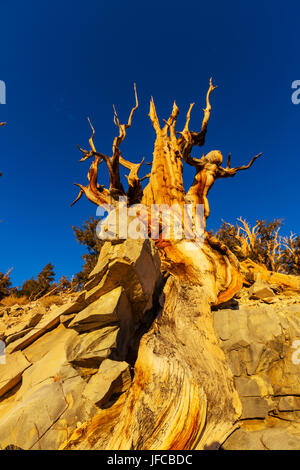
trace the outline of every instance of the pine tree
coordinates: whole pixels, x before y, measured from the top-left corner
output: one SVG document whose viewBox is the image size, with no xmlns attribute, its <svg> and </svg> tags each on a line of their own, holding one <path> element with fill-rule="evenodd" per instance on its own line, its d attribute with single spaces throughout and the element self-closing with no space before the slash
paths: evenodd
<svg viewBox="0 0 300 470">
<path fill-rule="evenodd" d="M 96 265 L 103 242 L 97 237 L 96 230 L 97 225 L 99 221 L 90 216 L 90 219 L 84 222 L 81 227 L 72 227 L 76 238 L 79 243 L 87 247 L 88 253 L 83 255 L 84 265 L 81 271 L 75 275 L 74 280 L 75 285 L 77 290 L 81 289 L 88 278 L 88 276 L 95 266 Z"/>
<path fill-rule="evenodd" d="M 51 285 L 54 281 L 55 276 L 54 267 L 51 263 L 48 263 L 37 276 L 37 281 L 40 293 L 40 295 L 47 293 L 48 292 Z"/>
<path fill-rule="evenodd" d="M 10 287 L 12 283 L 11 284 L 9 273 L 8 273 L 5 275 L 4 273 L 0 272 L 0 300 L 9 295 L 10 293 Z"/>
<path fill-rule="evenodd" d="M 285 249 L 283 253 L 283 261 L 286 272 L 296 275 L 300 275 L 300 236 L 296 236 L 292 234 L 290 235 L 292 236 L 284 238 L 284 245 Z"/>
<path fill-rule="evenodd" d="M 278 272 L 284 272 L 290 274 L 300 274 L 300 238 L 292 235 L 289 238 L 280 236 L 279 232 L 284 222 L 278 218 L 271 221 L 261 220 L 257 220 L 255 226 L 251 228 L 249 224 L 241 218 L 238 218 L 240 224 L 234 225 L 224 222 L 220 228 L 214 235 L 221 241 L 226 244 L 241 262 L 247 258 L 266 266 L 268 270 Z"/>
<path fill-rule="evenodd" d="M 33 296 L 34 295 L 38 293 L 39 287 L 37 282 L 33 277 L 28 280 L 24 282 L 20 291 L 20 296 L 23 295 L 24 295 L 29 299 L 31 299 Z"/>
<path fill-rule="evenodd" d="M 37 299 L 48 292 L 53 287 L 55 275 L 54 270 L 54 266 L 49 262 L 41 271 L 37 276 L 36 281 L 33 277 L 23 283 L 21 290 L 19 291 L 19 295 L 25 295 L 28 299 L 33 300 Z"/>
<path fill-rule="evenodd" d="M 71 288 L 72 286 L 72 284 L 66 276 L 62 276 L 59 280 L 57 285 L 59 286 L 57 292 L 64 292 Z"/>
</svg>

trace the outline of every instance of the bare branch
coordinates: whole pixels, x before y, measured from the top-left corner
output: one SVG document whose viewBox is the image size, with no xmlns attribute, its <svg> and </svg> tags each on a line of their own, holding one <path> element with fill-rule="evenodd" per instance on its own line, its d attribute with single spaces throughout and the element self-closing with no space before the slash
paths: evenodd
<svg viewBox="0 0 300 470">
<path fill-rule="evenodd" d="M 98 205 L 104 204 L 109 202 L 110 192 L 103 187 L 98 184 L 98 168 L 99 164 L 103 161 L 104 157 L 109 158 L 101 154 L 100 155 L 96 152 L 94 161 L 92 163 L 88 172 L 88 178 L 89 184 L 86 186 L 77 183 L 73 183 L 81 189 L 76 199 L 72 202 L 71 207 L 81 198 L 84 193 L 88 199 L 92 202 Z M 91 154 L 94 154 L 93 150 Z"/>
<path fill-rule="evenodd" d="M 80 199 L 84 193 L 83 189 L 80 189 L 80 191 L 77 197 L 70 205 L 71 208 L 79 199 L 80 201 Z M 80 187 L 79 184 L 75 183 L 73 184 Z"/>
<path fill-rule="evenodd" d="M 130 162 L 126 160 L 122 157 L 120 155 L 119 160 L 120 164 L 126 168 L 130 170 L 130 172 L 127 178 L 130 186 L 131 185 L 135 182 L 133 181 L 139 180 L 138 173 L 138 172 L 142 165 L 144 161 L 144 156 L 141 162 L 137 164 L 135 163 Z"/>
<path fill-rule="evenodd" d="M 86 186 L 81 185 L 76 183 L 73 184 L 77 186 L 81 189 L 81 190 L 79 194 L 75 201 L 71 204 L 73 205 L 80 199 L 82 195 L 81 192 L 82 191 L 89 200 L 98 206 L 104 204 L 108 204 L 110 201 L 110 193 L 108 190 L 104 189 L 102 192 L 100 191 L 95 192 L 91 187 L 90 184 Z"/>
<path fill-rule="evenodd" d="M 191 153 L 193 146 L 203 146 L 205 142 L 206 133 L 211 111 L 210 96 L 213 90 L 218 87 L 212 85 L 212 78 L 210 78 L 210 82 L 208 91 L 206 97 L 206 108 L 202 110 L 204 111 L 204 115 L 200 132 L 195 132 L 189 131 L 189 125 L 191 113 L 194 103 L 191 104 L 187 113 L 186 122 L 180 138 L 178 139 L 178 143 L 182 153 L 182 157 L 185 162 L 193 166 L 197 166 L 200 162 L 200 161 L 191 157 Z"/>
<path fill-rule="evenodd" d="M 133 115 L 134 111 L 138 108 L 138 100 L 136 88 L 136 84 L 134 82 L 134 86 L 135 96 L 136 103 L 135 107 L 133 107 L 129 116 L 128 122 L 126 126 L 126 128 L 129 128 L 131 125 Z"/>
<path fill-rule="evenodd" d="M 210 78 L 210 85 L 207 93 L 206 100 L 206 107 L 207 108 L 203 109 L 204 113 L 204 117 L 203 119 L 202 126 L 200 134 L 199 133 L 197 137 L 201 142 L 203 139 L 203 143 L 200 144 L 203 145 L 205 140 L 205 136 L 207 131 L 207 127 L 210 116 L 211 108 L 210 100 L 210 96 L 213 90 L 214 90 L 218 87 L 217 86 L 213 86 L 212 82 L 212 78 Z"/>
<path fill-rule="evenodd" d="M 282 238 L 282 245 L 288 250 L 290 254 L 294 256 L 295 254 L 296 249 L 295 244 L 296 238 L 297 238 L 295 234 L 291 233 L 291 234 L 288 238 L 287 236 Z"/>
<path fill-rule="evenodd" d="M 159 122 L 157 115 L 155 106 L 154 102 L 153 97 L 151 97 L 150 104 L 149 116 L 151 120 L 153 127 L 157 135 L 161 134 L 161 130 Z"/>
<path fill-rule="evenodd" d="M 176 121 L 179 113 L 179 109 L 175 101 L 174 101 L 171 115 L 169 116 L 168 120 L 164 120 L 165 124 L 164 130 L 168 130 L 172 128 L 174 129 L 175 127 Z"/>
<path fill-rule="evenodd" d="M 190 120 L 191 112 L 193 108 L 195 103 L 191 103 L 189 109 L 187 113 L 186 120 L 186 122 L 184 128 L 182 132 L 182 134 L 186 134 L 189 133 L 189 124 Z"/>
<path fill-rule="evenodd" d="M 119 161 L 121 165 L 130 170 L 130 173 L 126 177 L 128 181 L 129 187 L 127 192 L 127 196 L 130 204 L 140 202 L 142 197 L 143 193 L 141 185 L 141 181 L 146 178 L 139 179 L 138 172 L 144 161 L 144 157 L 141 162 L 137 164 L 130 162 L 126 160 L 120 156 Z"/>
<path fill-rule="evenodd" d="M 231 159 L 231 153 L 229 153 L 228 156 L 227 160 L 227 164 L 226 169 L 230 169 Z"/>
<path fill-rule="evenodd" d="M 113 103 L 114 117 L 114 122 L 117 127 L 121 126 L 120 125 L 120 123 L 116 109 L 114 104 Z"/>
<path fill-rule="evenodd" d="M 140 182 L 144 181 L 145 179 L 150 178 L 151 174 L 152 173 L 148 173 L 148 174 L 144 176 L 141 178 L 140 177 Z"/>
<path fill-rule="evenodd" d="M 258 241 L 258 235 L 259 223 L 258 223 L 251 229 L 249 225 L 244 218 L 244 221 L 241 216 L 239 219 L 238 217 L 238 221 L 241 222 L 242 226 L 237 226 L 238 230 L 238 238 L 245 238 L 249 247 L 249 248 L 253 249 Z M 245 234 L 246 235 L 239 236 L 239 233 L 241 229 Z"/>
<path fill-rule="evenodd" d="M 113 104 L 114 112 L 114 121 L 115 125 L 119 128 L 119 136 L 118 136 L 114 139 L 113 146 L 113 158 L 117 157 L 119 153 L 119 147 L 120 145 L 124 140 L 126 136 L 126 129 L 130 127 L 131 127 L 132 119 L 134 111 L 138 108 L 138 100 L 136 88 L 136 84 L 134 84 L 135 99 L 136 103 L 134 107 L 132 109 L 129 116 L 127 124 L 120 124 L 120 123 L 116 109 L 114 105 Z"/>
<path fill-rule="evenodd" d="M 95 132 L 94 127 L 93 127 L 89 117 L 87 118 L 92 130 L 92 135 L 89 140 L 89 142 L 91 149 L 90 151 L 87 151 L 83 149 L 78 145 L 77 144 L 78 149 L 82 152 L 84 156 L 80 159 L 81 162 L 93 156 L 96 152 L 96 150 L 93 139 L 94 139 Z"/>
<path fill-rule="evenodd" d="M 233 169 L 236 173 L 236 171 L 245 170 L 249 169 L 252 165 L 256 159 L 262 155 L 262 152 L 252 158 L 248 165 L 245 165 L 233 168 L 232 171 Z"/>
<path fill-rule="evenodd" d="M 94 160 L 90 167 L 88 174 L 89 185 L 85 186 L 76 184 L 81 189 L 75 201 L 70 205 L 73 205 L 85 194 L 87 198 L 96 204 L 101 204 L 106 203 L 112 198 L 116 200 L 117 196 L 125 194 L 125 192 L 120 180 L 119 163 L 121 156 L 119 147 L 125 138 L 126 134 L 126 129 L 131 126 L 133 114 L 138 107 L 138 100 L 136 86 L 134 83 L 135 100 L 135 104 L 130 113 L 127 124 L 121 124 L 115 107 L 114 105 L 114 123 L 119 129 L 119 135 L 113 140 L 113 155 L 110 157 L 104 154 L 97 152 L 94 142 L 95 130 L 88 116 L 88 121 L 92 130 L 92 134 L 89 140 L 89 144 L 92 149 L 88 151 L 78 146 L 83 155 L 80 161 L 84 161 L 89 158 L 94 157 Z M 98 166 L 104 160 L 108 169 L 110 180 L 110 186 L 109 190 L 99 185 L 97 180 L 98 176 Z M 131 170 L 129 177 L 130 182 L 134 177 L 134 172 L 135 170 L 130 168 Z M 139 168 L 136 168 L 136 177 L 137 177 L 137 172 Z"/>
<path fill-rule="evenodd" d="M 262 153 L 259 153 L 259 154 L 252 158 L 248 165 L 245 165 L 233 168 L 228 168 L 228 161 L 227 163 L 227 167 L 225 168 L 219 167 L 216 177 L 217 178 L 233 177 L 238 172 L 236 171 L 246 170 L 250 168 L 256 159 L 262 155 Z M 229 162 L 230 164 L 230 159 Z"/>
<path fill-rule="evenodd" d="M 13 269 L 13 266 L 12 269 L 11 267 L 3 277 L 3 279 L 4 279 L 8 278 Z"/>
<path fill-rule="evenodd" d="M 110 191 L 116 194 L 124 194 L 125 192 L 120 180 L 119 167 L 119 160 L 121 153 L 119 147 L 124 140 L 126 136 L 126 129 L 131 127 L 133 114 L 138 107 L 138 100 L 136 88 L 136 84 L 134 84 L 135 100 L 135 105 L 132 109 L 129 116 L 127 124 L 120 124 L 120 122 L 115 106 L 113 106 L 114 110 L 114 121 L 115 125 L 119 128 L 119 135 L 114 139 L 113 144 L 113 154 L 111 158 L 104 158 L 108 168 L 110 177 Z"/>
<path fill-rule="evenodd" d="M 89 117 L 87 118 L 92 130 L 92 135 L 90 139 L 89 138 L 89 143 L 93 152 L 96 152 L 96 148 L 95 148 L 93 140 L 95 133 L 94 127 L 92 125 Z"/>
<path fill-rule="evenodd" d="M 84 156 L 78 161 L 82 162 L 89 158 L 92 158 L 90 157 L 94 156 L 94 152 L 91 150 L 89 151 L 82 149 L 78 144 L 77 147 L 83 154 Z"/>
</svg>

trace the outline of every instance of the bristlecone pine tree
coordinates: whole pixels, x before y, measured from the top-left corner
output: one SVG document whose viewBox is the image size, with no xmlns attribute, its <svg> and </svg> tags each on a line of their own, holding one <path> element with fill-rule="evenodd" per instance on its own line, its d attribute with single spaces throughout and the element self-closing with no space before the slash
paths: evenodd
<svg viewBox="0 0 300 470">
<path fill-rule="evenodd" d="M 169 275 L 165 291 L 165 299 L 163 311 L 143 337 L 140 344 L 133 383 L 128 393 L 97 419 L 97 449 L 200 449 L 217 447 L 233 430 L 237 419 L 241 413 L 241 405 L 233 384 L 232 374 L 216 339 L 212 323 L 211 306 L 227 301 L 242 287 L 242 280 L 237 259 L 225 245 L 205 231 L 203 240 L 188 238 L 177 240 L 173 237 L 166 239 L 159 234 L 154 240 L 160 255 L 163 268 Z M 190 131 L 189 124 L 193 103 L 189 106 L 184 127 L 180 133 L 175 128 L 179 110 L 175 102 L 171 114 L 161 127 L 152 98 L 149 115 L 156 134 L 151 173 L 140 179 L 138 173 L 142 163 L 132 163 L 122 158 L 120 147 L 132 122 L 133 115 L 139 104 L 135 88 L 135 105 L 131 111 L 127 124 L 121 124 L 115 109 L 114 122 L 120 132 L 113 142 L 111 157 L 97 151 L 94 142 L 94 130 L 91 123 L 92 135 L 89 141 L 90 151 L 79 148 L 83 154 L 81 161 L 92 158 L 87 185 L 77 184 L 80 190 L 76 203 L 84 193 L 89 200 L 99 206 L 106 204 L 117 206 L 120 196 L 127 196 L 128 206 L 139 203 L 146 207 L 146 213 L 141 210 L 140 217 L 151 231 L 151 205 L 155 204 L 182 207 L 186 204 L 192 204 L 195 215 L 197 203 L 204 206 L 204 230 L 209 213 L 208 194 L 216 179 L 232 177 L 240 170 L 247 170 L 261 154 L 255 155 L 247 165 L 231 168 L 229 154 L 226 167 L 222 167 L 223 157 L 219 150 L 214 150 L 198 159 L 191 156 L 193 147 L 204 146 L 211 110 L 210 97 L 215 87 L 210 80 L 201 128 L 199 132 Z M 185 193 L 183 181 L 183 164 L 195 167 L 195 177 L 190 189 Z M 98 183 L 98 169 L 103 162 L 108 169 L 110 181 L 109 189 Z M 129 170 L 128 187 L 126 192 L 120 178 L 120 164 Z M 148 177 L 149 181 L 143 190 L 141 182 Z M 189 230 L 193 225 L 186 224 Z"/>
<path fill-rule="evenodd" d="M 5 297 L 9 295 L 11 286 L 12 284 L 10 280 L 10 270 L 5 274 L 1 272 L 0 273 L 0 301 Z"/>
<path fill-rule="evenodd" d="M 19 295 L 24 295 L 30 300 L 35 300 L 39 298 L 43 295 L 47 293 L 53 286 L 55 275 L 54 270 L 54 266 L 50 263 L 48 263 L 37 276 L 36 281 L 33 277 L 23 283 L 22 288 L 18 291 Z"/>
<path fill-rule="evenodd" d="M 88 248 L 88 253 L 83 255 L 84 265 L 81 271 L 76 274 L 73 280 L 73 284 L 77 290 L 80 290 L 87 281 L 90 273 L 96 265 L 101 248 L 104 242 L 98 238 L 96 231 L 97 225 L 99 221 L 91 217 L 90 220 L 85 221 L 81 227 L 72 227 L 76 238 L 79 243 L 83 245 Z"/>
</svg>

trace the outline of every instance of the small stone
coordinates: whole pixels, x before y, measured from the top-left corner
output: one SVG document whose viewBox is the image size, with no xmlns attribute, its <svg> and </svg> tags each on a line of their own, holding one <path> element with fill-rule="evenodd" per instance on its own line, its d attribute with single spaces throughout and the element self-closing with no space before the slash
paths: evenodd
<svg viewBox="0 0 300 470">
<path fill-rule="evenodd" d="M 249 288 L 249 294 L 250 298 L 263 299 L 269 299 L 276 296 L 275 295 L 275 294 L 269 285 L 269 284 L 259 279 L 257 279 L 253 285 Z"/>
<path fill-rule="evenodd" d="M 124 361 L 120 362 L 107 359 L 100 365 L 98 373 L 91 377 L 84 391 L 84 395 L 98 406 L 102 405 L 109 401 L 110 397 L 114 394 L 121 393 L 128 389 L 131 382 L 131 378 L 128 363 Z"/>
<path fill-rule="evenodd" d="M 126 295 L 122 287 L 118 287 L 104 295 L 80 312 L 76 316 L 69 324 L 69 328 L 73 328 L 80 332 L 93 330 L 110 324 L 119 323 L 122 316 L 126 316 L 128 311 L 130 308 Z"/>
</svg>

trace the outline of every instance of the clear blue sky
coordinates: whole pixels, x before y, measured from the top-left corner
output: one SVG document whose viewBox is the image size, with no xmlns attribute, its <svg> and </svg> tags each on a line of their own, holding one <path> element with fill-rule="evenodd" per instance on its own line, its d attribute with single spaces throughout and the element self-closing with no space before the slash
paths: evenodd
<svg viewBox="0 0 300 470">
<path fill-rule="evenodd" d="M 209 77 L 219 86 L 211 99 L 213 107 L 205 148 L 196 151 L 196 155 L 218 148 L 225 155 L 232 151 L 232 165 L 247 163 L 252 156 L 262 151 L 265 155 L 248 171 L 239 173 L 235 178 L 217 181 L 210 194 L 211 216 L 208 221 L 208 228 L 217 228 L 223 219 L 232 222 L 241 215 L 252 223 L 257 219 L 285 218 L 285 231 L 300 233 L 299 209 L 299 180 L 300 160 L 299 149 L 300 107 L 291 103 L 291 83 L 300 78 L 299 35 L 300 2 L 242 1 L 142 1 L 64 0 L 11 0 L 1 3 L 0 55 L 0 79 L 7 83 L 7 105 L 0 105 L 0 121 L 7 121 L 8 125 L 0 130 L 0 210 L 0 272 L 13 266 L 12 279 L 15 285 L 37 274 L 47 262 L 53 262 L 57 276 L 74 274 L 81 268 L 84 249 L 75 240 L 71 226 L 78 225 L 95 213 L 96 206 L 83 199 L 71 209 L 69 205 L 78 193 L 73 182 L 85 183 L 89 163 L 78 163 L 80 156 L 75 144 L 88 148 L 90 129 L 85 117 L 90 116 L 96 129 L 96 146 L 99 151 L 109 154 L 116 129 L 113 124 L 112 103 L 116 104 L 121 119 L 125 120 L 134 101 L 133 82 L 137 83 L 140 105 L 122 148 L 124 157 L 137 162 L 144 155 L 149 162 L 153 151 L 154 133 L 148 117 L 150 95 L 154 97 L 160 119 L 168 118 L 174 98 L 180 109 L 179 130 L 190 101 L 196 103 L 190 127 L 199 129 Z M 193 169 L 186 169 L 185 174 L 187 185 L 192 181 Z"/>
</svg>

